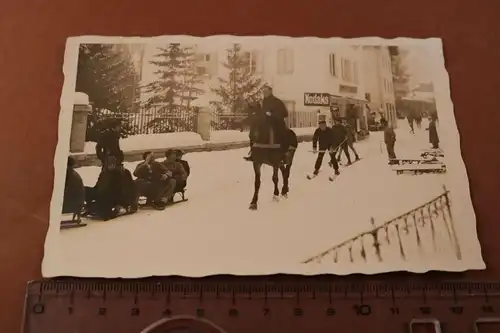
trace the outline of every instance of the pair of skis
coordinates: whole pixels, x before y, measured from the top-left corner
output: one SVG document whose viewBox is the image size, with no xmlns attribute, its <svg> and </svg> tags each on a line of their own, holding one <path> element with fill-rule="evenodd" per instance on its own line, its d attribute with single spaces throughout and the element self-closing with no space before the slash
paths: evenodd
<svg viewBox="0 0 500 333">
<path fill-rule="evenodd" d="M 310 174 L 306 175 L 307 179 L 310 180 L 311 180 L 317 177 L 319 175 L 318 174 L 314 174 Z M 333 174 L 327 179 L 332 182 L 336 179 L 338 175 L 334 174 Z"/>
<path fill-rule="evenodd" d="M 309 180 L 311 180 L 317 177 L 319 175 L 314 173 L 312 174 L 307 174 L 306 177 Z M 332 182 L 336 179 L 338 175 L 334 173 L 327 179 Z M 339 165 L 343 165 L 345 167 L 351 166 L 353 164 L 361 160 L 361 158 L 358 158 L 354 161 L 350 163 L 352 164 L 346 165 L 340 164 L 340 162 L 339 161 Z M 329 161 L 329 166 L 332 167 L 332 163 L 330 162 Z M 326 152 L 324 151 L 318 151 L 321 152 Z"/>
</svg>

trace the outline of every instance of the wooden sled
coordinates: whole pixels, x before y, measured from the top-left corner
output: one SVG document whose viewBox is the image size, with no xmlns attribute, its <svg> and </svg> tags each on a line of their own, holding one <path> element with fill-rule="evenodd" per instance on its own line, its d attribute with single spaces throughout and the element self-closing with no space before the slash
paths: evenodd
<svg viewBox="0 0 500 333">
<path fill-rule="evenodd" d="M 424 158 L 432 157 L 437 158 L 443 158 L 444 156 L 444 152 L 440 149 L 429 149 L 427 150 L 423 150 L 421 153 L 421 157 Z"/>
<path fill-rule="evenodd" d="M 182 191 L 174 193 L 174 200 L 168 204 L 164 206 L 153 206 L 146 203 L 148 199 L 144 196 L 140 196 L 139 200 L 138 205 L 141 209 L 146 208 L 153 208 L 157 210 L 163 210 L 170 206 L 180 203 L 188 201 L 188 199 L 185 194 L 186 190 L 187 189 L 183 189 Z M 176 194 L 179 194 L 180 198 L 180 200 L 175 200 Z"/>
<path fill-rule="evenodd" d="M 417 175 L 427 173 L 446 173 L 446 166 L 442 163 L 426 163 L 424 164 L 411 164 L 399 165 L 393 169 L 398 175 L 405 174 L 412 174 Z"/>
<path fill-rule="evenodd" d="M 420 159 L 412 158 L 397 158 L 395 159 L 391 159 L 390 161 L 390 165 L 406 165 L 411 164 L 409 165 L 430 164 L 443 164 L 436 158 L 424 158 Z"/>
<path fill-rule="evenodd" d="M 69 229 L 83 227 L 87 226 L 87 223 L 83 222 L 80 217 L 76 214 L 70 214 L 64 214 L 62 215 L 62 219 L 60 224 L 60 228 L 61 230 L 65 229 Z"/>
</svg>

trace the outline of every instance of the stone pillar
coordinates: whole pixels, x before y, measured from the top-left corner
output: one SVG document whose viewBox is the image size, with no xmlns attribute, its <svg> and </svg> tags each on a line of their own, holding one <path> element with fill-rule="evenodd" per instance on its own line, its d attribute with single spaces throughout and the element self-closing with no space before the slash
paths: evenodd
<svg viewBox="0 0 500 333">
<path fill-rule="evenodd" d="M 201 136 L 202 140 L 206 141 L 210 141 L 211 133 L 212 113 L 210 108 L 206 107 L 201 107 L 198 109 L 197 120 L 197 133 Z"/>
<path fill-rule="evenodd" d="M 92 111 L 92 107 L 89 103 L 89 99 L 87 95 L 83 93 L 76 93 L 75 96 L 73 108 L 73 113 L 71 129 L 70 144 L 70 153 L 80 153 L 84 152 L 85 143 L 87 126 L 87 122 L 88 114 Z"/>
</svg>

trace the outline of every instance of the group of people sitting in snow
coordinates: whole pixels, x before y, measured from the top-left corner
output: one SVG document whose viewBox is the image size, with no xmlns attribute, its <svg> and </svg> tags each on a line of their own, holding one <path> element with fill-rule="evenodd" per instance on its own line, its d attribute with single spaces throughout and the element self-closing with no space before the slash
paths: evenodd
<svg viewBox="0 0 500 333">
<path fill-rule="evenodd" d="M 146 200 L 145 204 L 157 209 L 163 209 L 174 202 L 175 193 L 180 193 L 184 199 L 184 193 L 190 173 L 190 167 L 187 161 L 183 160 L 183 151 L 176 149 L 170 149 L 165 152 L 165 160 L 157 161 L 154 152 L 144 152 L 143 161 L 138 164 L 132 173 L 123 166 L 124 156 L 119 144 L 120 134 L 120 123 L 117 121 L 101 134 L 96 146 L 96 154 L 102 165 L 98 179 L 94 187 L 84 186 L 81 177 L 75 169 L 75 161 L 71 155 L 68 159 L 62 214 L 72 213 L 78 215 L 82 214 L 95 216 L 107 220 L 117 217 L 123 209 L 128 213 L 134 213 L 138 210 L 139 202 L 143 196 Z"/>
</svg>

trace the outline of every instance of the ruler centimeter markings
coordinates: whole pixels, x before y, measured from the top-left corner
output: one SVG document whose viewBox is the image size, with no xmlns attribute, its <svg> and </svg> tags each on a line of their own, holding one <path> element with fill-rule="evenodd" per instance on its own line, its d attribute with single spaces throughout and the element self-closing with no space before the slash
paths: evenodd
<svg viewBox="0 0 500 333">
<path fill-rule="evenodd" d="M 400 283 L 384 282 L 328 283 L 294 282 L 275 283 L 258 281 L 253 282 L 236 282 L 232 280 L 206 282 L 202 280 L 166 281 L 126 281 L 81 280 L 69 281 L 47 280 L 29 283 L 27 290 L 23 333 L 155 333 L 181 333 L 312 332 L 333 332 L 339 329 L 355 332 L 414 333 L 500 333 L 500 282 L 444 282 Z"/>
</svg>

